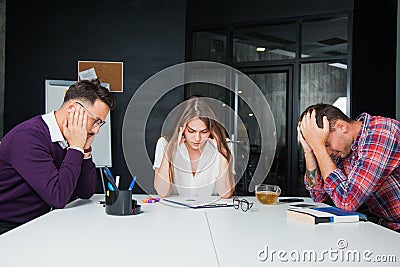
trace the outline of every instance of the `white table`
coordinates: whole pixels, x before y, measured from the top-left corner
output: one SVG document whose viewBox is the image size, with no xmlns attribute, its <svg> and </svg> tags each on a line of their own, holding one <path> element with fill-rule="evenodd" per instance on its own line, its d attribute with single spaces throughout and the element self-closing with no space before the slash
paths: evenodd
<svg viewBox="0 0 400 267">
<path fill-rule="evenodd" d="M 362 259 L 364 251 L 369 250 L 374 253 L 370 255 L 367 251 L 367 256 L 374 260 L 375 256 L 392 255 L 396 257 L 396 263 L 385 263 L 385 266 L 400 266 L 400 234 L 370 222 L 323 224 L 314 225 L 286 218 L 286 209 L 289 204 L 277 204 L 273 206 L 257 205 L 251 212 L 243 213 L 239 211 L 221 210 L 217 212 L 207 212 L 207 216 L 210 226 L 212 236 L 216 249 L 220 266 L 274 266 L 278 265 L 311 266 L 316 265 L 325 266 L 329 265 L 340 266 L 351 266 L 355 265 L 362 266 L 377 266 Z M 356 253 L 361 256 L 359 263 L 353 260 L 352 252 Z M 337 256 L 341 256 L 340 253 L 345 253 L 343 259 L 335 256 L 335 251 L 338 251 Z M 338 241 L 340 246 L 347 244 L 346 248 L 338 247 Z M 316 260 L 310 259 L 312 253 Z M 265 253 L 260 251 L 268 251 L 268 258 Z M 312 202 L 308 198 L 305 202 Z M 332 260 L 328 257 L 330 252 Z M 297 260 L 300 254 L 300 261 Z M 278 253 L 281 253 L 279 258 Z"/>
<path fill-rule="evenodd" d="M 19 266 L 117 266 L 121 264 L 135 266 L 267 266 L 284 265 L 309 266 L 317 263 L 321 266 L 365 265 L 376 266 L 376 263 L 366 263 L 362 257 L 359 262 L 332 260 L 326 254 L 323 261 L 315 263 L 308 260 L 293 263 L 288 254 L 314 250 L 320 259 L 323 250 L 356 251 L 362 253 L 366 250 L 373 252 L 369 256 L 372 260 L 377 256 L 396 256 L 396 263 L 385 263 L 385 266 L 398 266 L 400 261 L 400 234 L 368 222 L 339 224 L 312 225 L 286 218 L 286 207 L 290 204 L 279 204 L 271 206 L 259 205 L 253 197 L 245 197 L 254 202 L 253 208 L 247 212 L 230 208 L 199 209 L 177 208 L 160 203 L 142 204 L 142 214 L 131 216 L 107 216 L 102 205 L 97 204 L 97 200 L 103 200 L 104 195 L 96 195 L 90 200 L 77 200 L 61 210 L 56 210 L 0 236 L 0 267 Z M 265 253 L 259 253 L 267 247 L 270 254 L 275 249 L 275 254 L 264 261 Z M 337 243 L 340 238 L 349 244 L 347 248 L 339 249 Z M 140 201 L 148 195 L 136 195 L 135 198 Z"/>
</svg>

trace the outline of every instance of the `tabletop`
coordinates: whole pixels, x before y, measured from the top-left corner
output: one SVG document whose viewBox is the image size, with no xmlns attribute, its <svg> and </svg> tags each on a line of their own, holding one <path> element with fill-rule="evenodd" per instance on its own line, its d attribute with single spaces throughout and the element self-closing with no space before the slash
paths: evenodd
<svg viewBox="0 0 400 267">
<path fill-rule="evenodd" d="M 374 267 L 377 263 L 385 262 L 385 266 L 396 266 L 400 260 L 400 234 L 369 222 L 345 223 L 332 223 L 313 225 L 286 218 L 286 209 L 291 203 L 278 203 L 274 205 L 262 205 L 253 197 L 245 197 L 255 204 L 246 212 L 229 207 L 198 209 L 168 205 L 163 202 L 142 204 L 142 211 L 139 215 L 123 216 L 106 215 L 103 205 L 96 203 L 104 199 L 104 195 L 96 195 L 88 200 L 77 200 L 69 204 L 63 209 L 53 211 L 0 236 L 0 266 L 111 266 L 117 264 L 131 264 L 135 266 L 157 266 L 271 266 L 293 264 L 297 266 L 328 265 L 363 265 L 367 263 Z M 149 195 L 133 195 L 140 202 Z M 311 202 L 310 198 L 305 198 L 305 202 Z"/>
</svg>

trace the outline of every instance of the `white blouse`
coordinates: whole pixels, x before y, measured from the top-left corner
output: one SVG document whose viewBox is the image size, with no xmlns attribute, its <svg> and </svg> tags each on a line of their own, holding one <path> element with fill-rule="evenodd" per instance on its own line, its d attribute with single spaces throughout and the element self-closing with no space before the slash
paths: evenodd
<svg viewBox="0 0 400 267">
<path fill-rule="evenodd" d="M 207 141 L 200 157 L 195 175 L 193 177 L 189 154 L 186 146 L 183 142 L 179 145 L 174 157 L 174 182 L 172 194 L 177 194 L 185 196 L 205 196 L 218 195 L 216 188 L 216 179 L 219 173 L 219 164 L 221 155 L 215 146 L 211 142 Z M 163 158 L 165 148 L 168 142 L 163 136 L 157 142 L 153 169 L 159 168 Z M 233 152 L 232 155 L 233 160 Z"/>
</svg>

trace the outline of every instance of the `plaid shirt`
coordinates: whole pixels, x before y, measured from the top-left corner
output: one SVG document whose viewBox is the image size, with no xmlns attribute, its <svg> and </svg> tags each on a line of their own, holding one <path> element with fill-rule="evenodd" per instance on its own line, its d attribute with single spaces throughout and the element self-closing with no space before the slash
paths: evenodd
<svg viewBox="0 0 400 267">
<path fill-rule="evenodd" d="M 314 201 L 319 202 L 323 201 L 329 196 L 337 207 L 348 210 L 357 210 L 362 204 L 366 204 L 370 212 L 378 216 L 380 219 L 378 223 L 393 230 L 400 230 L 400 122 L 389 118 L 375 116 L 371 116 L 367 113 L 363 113 L 356 119 L 363 122 L 357 138 L 351 146 L 352 153 L 346 158 L 332 158 L 338 168 L 330 173 L 324 182 L 319 173 L 317 175 L 317 185 L 312 188 L 305 185 Z"/>
</svg>

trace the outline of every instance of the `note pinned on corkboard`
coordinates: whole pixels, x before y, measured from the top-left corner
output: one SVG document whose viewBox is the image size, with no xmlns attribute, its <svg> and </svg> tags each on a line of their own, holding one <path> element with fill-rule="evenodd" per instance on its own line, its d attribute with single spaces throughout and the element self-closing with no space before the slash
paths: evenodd
<svg viewBox="0 0 400 267">
<path fill-rule="evenodd" d="M 83 71 L 90 70 L 88 69 L 94 68 L 96 74 L 99 79 L 101 83 L 108 83 L 110 86 L 110 92 L 123 92 L 123 62 L 115 62 L 93 61 L 78 61 L 78 74 Z M 80 80 L 79 75 L 78 76 L 78 80 Z"/>
</svg>

